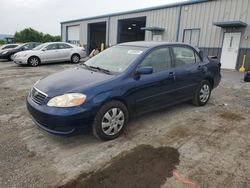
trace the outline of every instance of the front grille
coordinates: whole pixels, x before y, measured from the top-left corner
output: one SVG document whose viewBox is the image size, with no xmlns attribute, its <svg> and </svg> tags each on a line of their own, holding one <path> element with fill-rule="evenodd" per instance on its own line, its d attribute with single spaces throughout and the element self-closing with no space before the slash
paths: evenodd
<svg viewBox="0 0 250 188">
<path fill-rule="evenodd" d="M 46 99 L 47 95 L 34 87 L 33 88 L 31 92 L 31 96 L 32 100 L 38 104 L 42 104 L 42 102 Z"/>
</svg>

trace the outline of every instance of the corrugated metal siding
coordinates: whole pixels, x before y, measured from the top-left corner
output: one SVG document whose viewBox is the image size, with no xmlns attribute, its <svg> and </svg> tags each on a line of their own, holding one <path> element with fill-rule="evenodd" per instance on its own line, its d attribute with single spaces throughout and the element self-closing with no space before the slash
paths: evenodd
<svg viewBox="0 0 250 188">
<path fill-rule="evenodd" d="M 223 42 L 224 32 L 231 31 L 242 31 L 241 48 L 250 48 L 250 0 L 210 0 L 212 1 L 187 5 L 183 5 L 182 10 L 180 24 L 180 32 L 178 41 L 182 42 L 184 29 L 199 28 L 201 29 L 200 35 L 199 46 L 206 48 L 221 48 Z M 117 43 L 118 20 L 146 16 L 146 26 L 156 26 L 165 28 L 162 39 L 166 41 L 175 41 L 177 29 L 177 23 L 179 12 L 179 7 L 171 7 L 162 9 L 135 13 L 132 13 L 115 16 L 110 16 L 110 25 L 107 22 L 107 27 L 109 26 L 110 31 L 108 43 L 113 45 Z M 108 22 L 109 18 L 105 16 L 105 18 L 87 20 L 68 24 L 62 24 L 62 40 L 66 41 L 66 27 L 70 25 L 75 25 L 80 24 L 80 43 L 86 45 L 87 43 L 88 23 L 92 23 L 106 21 Z M 234 30 L 223 29 L 213 25 L 214 22 L 223 21 L 231 21 L 234 20 L 239 20 L 248 24 L 247 28 L 243 28 Z M 151 32 L 146 31 L 145 40 L 152 40 Z M 108 33 L 108 27 L 106 32 Z"/>
<path fill-rule="evenodd" d="M 177 25 L 176 24 L 178 13 L 178 7 L 172 7 L 174 8 L 163 9 L 151 11 L 136 13 L 132 14 L 128 14 L 117 16 L 111 17 L 110 22 L 110 43 L 112 44 L 116 44 L 117 42 L 118 21 L 124 19 L 140 17 L 146 17 L 146 27 L 150 27 L 155 26 L 165 28 L 162 39 L 168 41 L 174 41 L 175 39 L 176 33 L 176 29 Z M 146 30 L 145 39 L 146 40 L 152 40 L 151 32 L 147 31 Z"/>
<path fill-rule="evenodd" d="M 245 47 L 250 46 L 250 40 L 245 40 L 245 37 L 250 35 L 250 0 L 214 0 L 213 1 L 201 3 L 200 4 L 188 5 L 184 6 L 182 12 L 180 31 L 179 41 L 182 41 L 183 37 L 183 30 L 193 28 L 200 28 L 201 30 L 200 41 L 199 46 L 204 47 L 212 48 L 217 47 L 221 47 L 222 45 L 224 32 L 229 30 L 217 27 L 213 25 L 214 22 L 223 21 L 228 21 L 239 20 L 248 23 L 248 27 L 244 29 L 240 29 L 243 33 L 243 35 L 241 43 L 241 47 Z"/>
</svg>

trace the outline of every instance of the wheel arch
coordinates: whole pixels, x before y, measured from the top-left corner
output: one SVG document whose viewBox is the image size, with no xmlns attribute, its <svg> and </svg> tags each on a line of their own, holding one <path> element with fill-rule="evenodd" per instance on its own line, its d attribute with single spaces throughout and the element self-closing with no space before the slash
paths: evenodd
<svg viewBox="0 0 250 188">
<path fill-rule="evenodd" d="M 104 105 L 112 101 L 117 101 L 123 104 L 127 109 L 129 113 L 129 117 L 130 117 L 132 110 L 131 106 L 129 105 L 128 101 L 127 101 L 121 97 L 114 97 L 110 98 L 106 99 L 108 100 L 104 100 L 100 106 L 100 108 Z"/>
<path fill-rule="evenodd" d="M 73 54 L 72 52 L 71 58 L 71 60 L 74 55 L 78 55 L 79 57 L 80 58 L 81 58 L 80 54 L 76 52 L 74 52 Z"/>
<path fill-rule="evenodd" d="M 39 58 L 37 55 L 34 55 L 30 56 L 27 60 L 28 65 L 29 64 L 29 60 L 33 57 L 34 57 L 38 58 L 40 64 L 41 62 L 40 56 Z"/>
<path fill-rule="evenodd" d="M 208 76 L 204 78 L 206 79 L 205 80 L 209 81 L 209 84 L 210 82 L 212 89 L 214 86 L 214 79 L 212 77 Z"/>
</svg>

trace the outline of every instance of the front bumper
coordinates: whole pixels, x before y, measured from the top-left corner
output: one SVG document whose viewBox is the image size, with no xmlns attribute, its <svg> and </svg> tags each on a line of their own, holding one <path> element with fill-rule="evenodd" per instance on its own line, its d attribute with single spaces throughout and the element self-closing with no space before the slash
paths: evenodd
<svg viewBox="0 0 250 188">
<path fill-rule="evenodd" d="M 28 59 L 24 57 L 20 57 L 16 58 L 16 57 L 13 59 L 14 63 L 21 65 L 23 64 L 27 64 L 28 60 Z"/>
<path fill-rule="evenodd" d="M 86 131 L 92 123 L 95 114 L 95 110 L 89 105 L 85 105 L 85 104 L 79 107 L 67 108 L 59 108 L 49 107 L 45 104 L 41 105 L 35 103 L 29 95 L 27 98 L 26 102 L 27 108 L 32 117 L 33 120 L 36 125 L 47 132 L 58 135 L 70 135 L 75 132 L 79 130 L 84 131 Z"/>
<path fill-rule="evenodd" d="M 9 54 L 0 54 L 0 59 L 9 59 Z"/>
</svg>

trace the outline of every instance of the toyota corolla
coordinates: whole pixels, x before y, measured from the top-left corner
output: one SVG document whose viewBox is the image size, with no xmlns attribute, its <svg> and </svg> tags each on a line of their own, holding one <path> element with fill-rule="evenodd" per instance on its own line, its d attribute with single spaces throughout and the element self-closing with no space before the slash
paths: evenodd
<svg viewBox="0 0 250 188">
<path fill-rule="evenodd" d="M 145 113 L 186 101 L 190 101 L 197 106 L 204 106 L 209 100 L 212 90 L 219 85 L 221 79 L 220 68 L 220 62 L 206 58 L 200 50 L 189 45 L 177 43 L 153 42 L 132 42 L 117 45 L 106 50 L 74 68 L 68 69 L 58 73 L 53 74 L 38 81 L 33 87 L 27 97 L 27 107 L 35 124 L 44 130 L 52 134 L 67 135 L 71 134 L 82 128 L 87 128 L 91 127 L 94 135 L 99 139 L 108 140 L 114 139 L 122 134 L 130 118 Z"/>
</svg>

